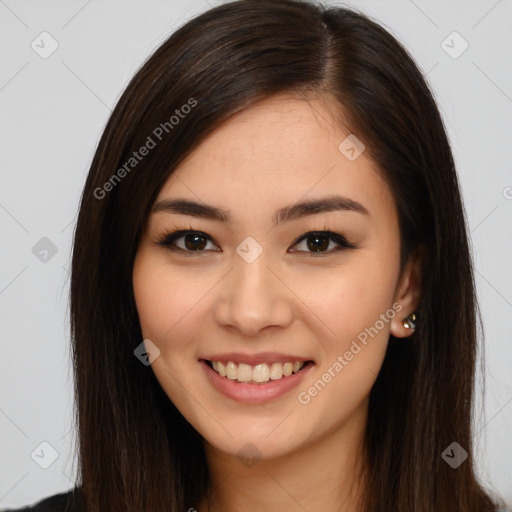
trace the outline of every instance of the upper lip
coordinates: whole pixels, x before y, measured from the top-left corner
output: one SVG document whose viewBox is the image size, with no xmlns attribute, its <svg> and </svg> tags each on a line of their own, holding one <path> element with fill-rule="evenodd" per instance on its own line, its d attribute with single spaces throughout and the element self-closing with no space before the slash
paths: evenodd
<svg viewBox="0 0 512 512">
<path fill-rule="evenodd" d="M 231 361 L 250 365 L 254 365 L 262 363 L 272 363 L 303 362 L 311 361 L 311 359 L 300 356 L 273 352 L 262 352 L 254 354 L 247 354 L 236 352 L 229 352 L 231 353 L 214 354 L 205 356 L 200 359 L 225 362 Z"/>
</svg>

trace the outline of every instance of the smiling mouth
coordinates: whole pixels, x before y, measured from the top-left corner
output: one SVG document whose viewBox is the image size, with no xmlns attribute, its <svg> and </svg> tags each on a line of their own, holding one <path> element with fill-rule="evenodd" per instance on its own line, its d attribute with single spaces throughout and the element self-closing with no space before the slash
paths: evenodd
<svg viewBox="0 0 512 512">
<path fill-rule="evenodd" d="M 208 366 L 220 376 L 238 383 L 255 384 L 265 384 L 271 381 L 276 381 L 284 379 L 303 370 L 304 368 L 314 364 L 313 361 L 301 361 L 281 363 L 270 363 L 272 364 L 263 363 L 252 365 L 230 361 L 226 363 L 219 361 L 204 360 Z"/>
</svg>

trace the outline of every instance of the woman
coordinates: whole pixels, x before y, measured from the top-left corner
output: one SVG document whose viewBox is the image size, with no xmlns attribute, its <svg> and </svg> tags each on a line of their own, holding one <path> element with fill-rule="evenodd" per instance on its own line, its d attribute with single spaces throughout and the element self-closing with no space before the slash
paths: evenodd
<svg viewBox="0 0 512 512">
<path fill-rule="evenodd" d="M 83 193 L 74 243 L 71 286 L 71 312 L 79 443 L 80 484 L 74 492 L 49 498 L 37 510 L 140 511 L 325 510 L 397 512 L 496 511 L 499 504 L 480 485 L 475 475 L 470 425 L 476 348 L 476 302 L 463 209 L 453 159 L 441 117 L 425 80 L 406 50 L 378 24 L 351 10 L 288 0 L 278 2 L 241 0 L 212 9 L 185 24 L 156 51 L 131 81 L 116 107 L 100 141 Z"/>
</svg>

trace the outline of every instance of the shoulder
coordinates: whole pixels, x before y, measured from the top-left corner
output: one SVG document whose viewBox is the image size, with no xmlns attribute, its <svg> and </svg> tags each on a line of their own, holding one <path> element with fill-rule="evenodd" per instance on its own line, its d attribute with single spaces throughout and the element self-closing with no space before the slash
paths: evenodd
<svg viewBox="0 0 512 512">
<path fill-rule="evenodd" d="M 21 508 L 11 509 L 2 509 L 0 512 L 80 512 L 84 509 L 82 499 L 81 489 L 77 487 L 66 492 L 47 497 L 33 504 Z"/>
</svg>

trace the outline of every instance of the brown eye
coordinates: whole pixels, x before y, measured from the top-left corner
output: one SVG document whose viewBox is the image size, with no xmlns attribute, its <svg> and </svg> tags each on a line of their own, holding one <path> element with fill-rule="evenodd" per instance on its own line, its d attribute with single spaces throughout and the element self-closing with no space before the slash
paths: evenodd
<svg viewBox="0 0 512 512">
<path fill-rule="evenodd" d="M 318 254 L 329 254 L 342 249 L 346 249 L 355 248 L 355 246 L 347 241 L 343 236 L 336 233 L 326 231 L 324 232 L 309 232 L 302 236 L 294 245 L 302 243 L 306 250 L 294 251 L 291 252 L 305 252 L 313 255 Z M 334 248 L 327 250 L 331 246 L 331 242 L 334 242 Z"/>
<path fill-rule="evenodd" d="M 310 236 L 306 238 L 308 250 L 309 249 L 314 252 L 322 252 L 327 250 L 330 244 L 330 239 L 326 236 L 321 236 L 313 235 L 315 236 Z"/>
<path fill-rule="evenodd" d="M 290 252 L 298 252 L 308 254 L 312 256 L 319 255 L 326 255 L 331 254 L 342 249 L 352 249 L 357 247 L 349 242 L 342 235 L 327 231 L 309 232 L 305 234 L 292 245 L 295 246 L 301 243 L 303 244 L 303 248 L 299 250 L 293 250 Z M 158 245 L 163 246 L 172 251 L 181 253 L 186 256 L 193 256 L 194 254 L 206 253 L 212 250 L 217 252 L 221 249 L 207 248 L 209 242 L 215 247 L 217 247 L 209 236 L 203 232 L 188 230 L 180 230 L 167 235 L 162 240 L 158 242 Z"/>
<path fill-rule="evenodd" d="M 191 250 L 200 250 L 204 249 L 207 244 L 206 238 L 201 235 L 195 234 L 189 234 L 183 236 L 184 242 L 186 249 Z"/>
<path fill-rule="evenodd" d="M 204 233 L 187 230 L 180 230 L 182 231 L 177 231 L 166 236 L 162 240 L 158 242 L 158 245 L 164 246 L 172 251 L 180 252 L 185 255 L 189 255 L 194 252 L 196 253 L 207 252 L 206 246 L 210 243 L 214 245 L 210 237 Z M 177 242 L 182 240 L 184 242 Z"/>
</svg>

